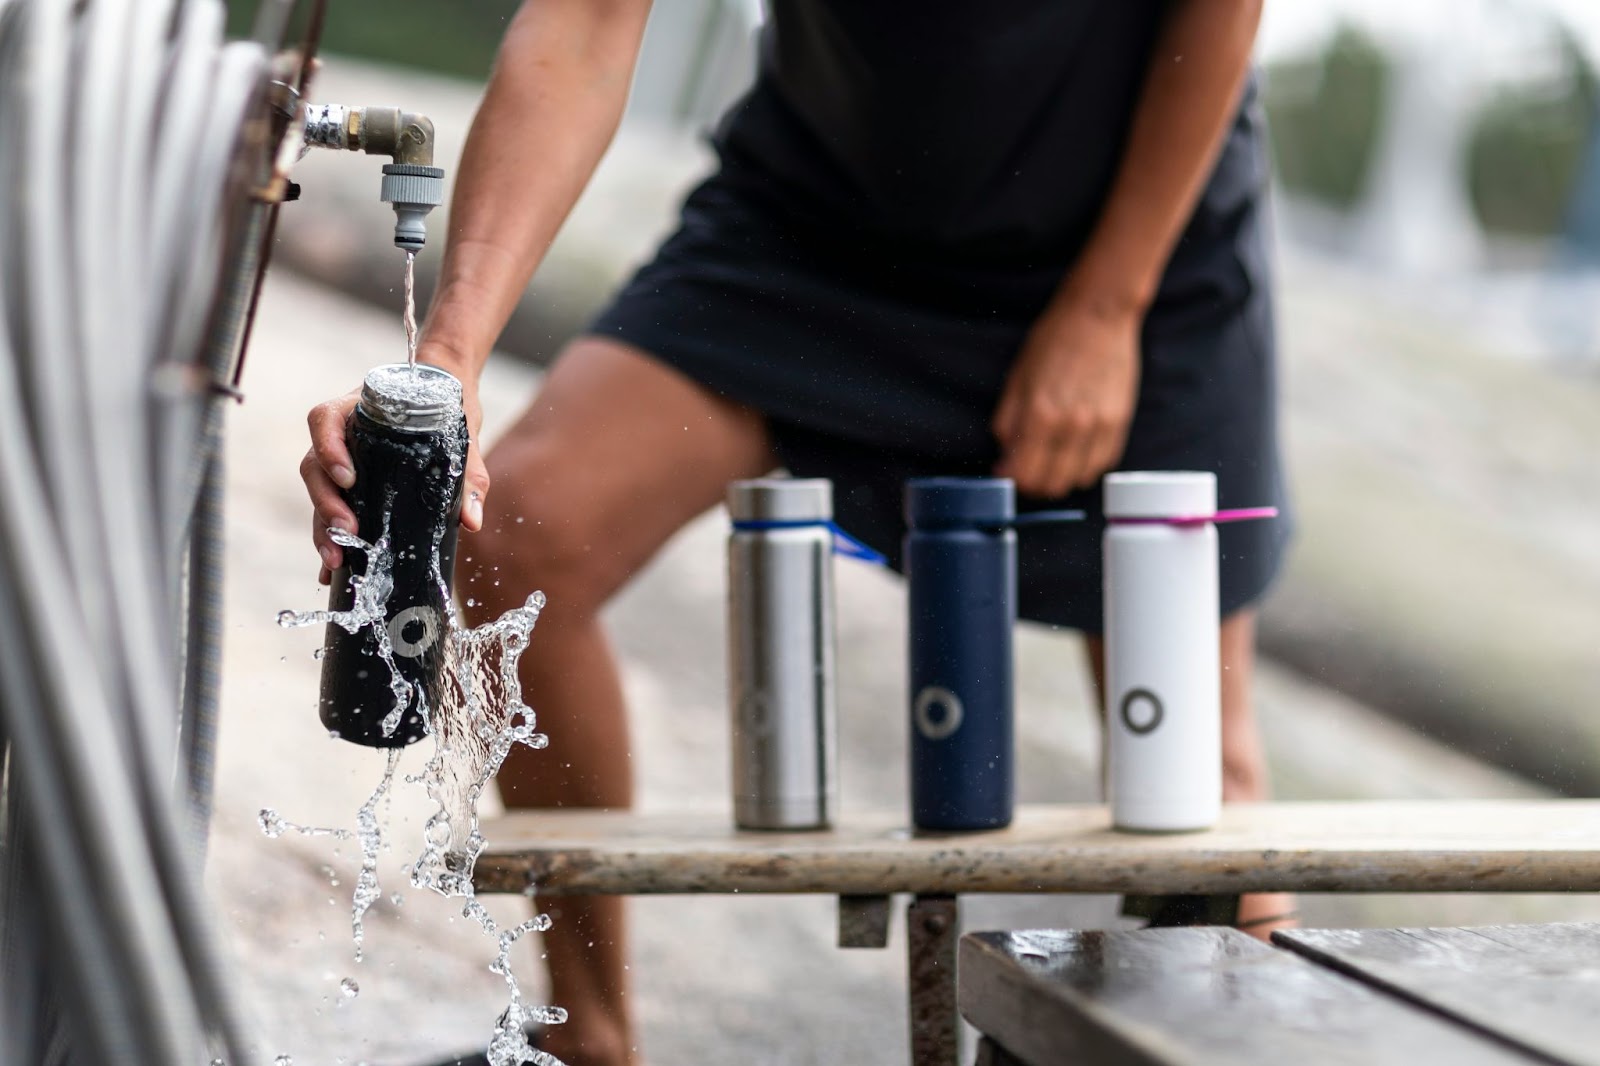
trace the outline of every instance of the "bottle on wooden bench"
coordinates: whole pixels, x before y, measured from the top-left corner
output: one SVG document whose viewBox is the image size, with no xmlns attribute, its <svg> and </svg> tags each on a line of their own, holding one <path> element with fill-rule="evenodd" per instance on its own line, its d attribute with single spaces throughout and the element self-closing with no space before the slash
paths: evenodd
<svg viewBox="0 0 1600 1066">
<path fill-rule="evenodd" d="M 1215 475 L 1207 472 L 1133 472 L 1108 474 L 1104 484 L 1104 607 L 1109 796 L 1113 823 L 1121 829 L 1162 832 L 1202 830 L 1215 824 L 1221 809 L 1221 710 L 1219 589 Z"/>
<path fill-rule="evenodd" d="M 908 587 L 908 629 L 912 814 L 915 827 L 927 830 L 978 830 L 1005 827 L 1013 818 L 1013 631 L 1016 619 L 1017 543 L 1014 486 L 1009 479 L 965 478 L 924 478 L 907 482 L 905 564 Z"/>
<path fill-rule="evenodd" d="M 733 527 L 728 544 L 728 634 L 733 800 L 736 825 L 746 829 L 812 829 L 830 826 L 837 804 L 835 650 L 833 555 L 836 530 L 832 520 L 831 483 L 824 479 L 772 479 L 737 481 L 728 488 L 727 503 Z"/>
</svg>

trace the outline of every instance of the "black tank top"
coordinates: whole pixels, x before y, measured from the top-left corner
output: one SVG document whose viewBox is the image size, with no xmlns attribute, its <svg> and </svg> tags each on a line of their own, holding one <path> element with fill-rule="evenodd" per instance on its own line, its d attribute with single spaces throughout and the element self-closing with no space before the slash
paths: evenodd
<svg viewBox="0 0 1600 1066">
<path fill-rule="evenodd" d="M 772 0 L 755 86 L 724 118 L 716 140 L 727 164 L 754 172 L 756 183 L 817 225 L 841 227 L 896 244 L 984 259 L 1070 261 L 1092 227 L 1114 177 L 1167 3 L 1159 0 Z M 1251 123 L 1235 130 L 1206 198 L 1211 205 L 1248 198 L 1263 182 L 1265 170 Z"/>
</svg>

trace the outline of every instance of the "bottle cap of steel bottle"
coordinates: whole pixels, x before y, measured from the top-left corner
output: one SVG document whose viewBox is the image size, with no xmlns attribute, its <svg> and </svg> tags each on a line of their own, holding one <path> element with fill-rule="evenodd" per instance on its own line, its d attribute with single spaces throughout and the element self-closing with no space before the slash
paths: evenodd
<svg viewBox="0 0 1600 1066">
<path fill-rule="evenodd" d="M 733 482 L 726 495 L 733 528 L 728 541 L 728 635 L 733 801 L 736 825 L 749 829 L 806 829 L 830 826 L 837 804 L 837 735 L 832 508 L 831 483 L 824 479 L 772 479 Z"/>
<path fill-rule="evenodd" d="M 1114 825 L 1123 829 L 1162 832 L 1201 830 L 1215 824 L 1221 808 L 1220 615 L 1217 532 L 1209 517 L 1217 512 L 1216 476 L 1207 472 L 1129 472 L 1108 474 L 1104 484 L 1104 606 L 1109 798 Z"/>
<path fill-rule="evenodd" d="M 1009 479 L 930 478 L 908 481 L 905 492 L 906 535 L 905 562 L 908 590 L 911 804 L 914 825 L 924 830 L 975 830 L 1007 826 L 1013 816 L 1013 631 L 1016 618 L 1017 559 L 1014 486 Z"/>
<path fill-rule="evenodd" d="M 364 583 L 386 570 L 391 582 L 380 623 L 365 624 L 352 633 L 331 622 L 325 629 L 319 715 L 326 729 L 347 741 L 373 747 L 400 747 L 425 736 L 429 710 L 438 706 L 443 687 L 445 649 L 452 621 L 449 593 L 452 581 L 467 434 L 460 381 L 441 369 L 425 365 L 394 364 L 369 371 L 346 433 L 357 479 L 343 494 L 358 520 L 357 536 L 375 549 L 344 548 L 344 562 L 332 577 L 329 610 L 349 612 L 357 599 L 353 577 Z"/>
</svg>

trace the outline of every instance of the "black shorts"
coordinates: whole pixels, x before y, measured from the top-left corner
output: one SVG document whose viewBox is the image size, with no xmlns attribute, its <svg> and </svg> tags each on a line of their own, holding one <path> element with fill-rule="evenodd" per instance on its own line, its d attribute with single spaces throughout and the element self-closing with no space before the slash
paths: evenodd
<svg viewBox="0 0 1600 1066">
<path fill-rule="evenodd" d="M 678 229 L 591 325 L 592 334 L 624 340 L 723 396 L 763 413 L 782 464 L 795 476 L 831 478 L 839 524 L 901 565 L 902 487 L 907 478 L 936 475 L 988 476 L 1000 455 L 989 426 L 1007 374 L 1030 327 L 1066 273 L 1071 262 L 963 262 L 957 257 L 886 248 L 864 235 L 829 233 L 813 219 L 803 223 L 765 199 L 758 182 L 728 164 L 688 196 Z M 1222 608 L 1226 615 L 1260 598 L 1279 568 L 1290 526 L 1276 440 L 1274 341 L 1263 202 L 1256 197 L 1214 218 L 1196 217 L 1175 254 L 1143 330 L 1140 393 L 1121 470 L 1213 470 L 1222 508 L 1277 505 L 1282 518 L 1219 526 Z M 1019 531 L 1019 608 L 1024 618 L 1095 633 L 1102 629 L 1100 492 L 1097 487 L 1057 500 L 1018 500 L 1021 510 L 1082 506 L 1090 521 Z"/>
</svg>

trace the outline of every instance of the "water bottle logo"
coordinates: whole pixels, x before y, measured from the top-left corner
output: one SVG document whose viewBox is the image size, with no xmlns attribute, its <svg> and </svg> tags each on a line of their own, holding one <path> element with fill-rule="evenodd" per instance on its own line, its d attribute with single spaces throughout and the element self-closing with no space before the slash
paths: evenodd
<svg viewBox="0 0 1600 1066">
<path fill-rule="evenodd" d="M 955 693 L 943 687 L 930 685 L 921 690 L 913 704 L 913 719 L 918 732 L 929 741 L 940 741 L 953 735 L 961 726 L 964 716 L 964 708 L 961 700 Z"/>
<path fill-rule="evenodd" d="M 394 654 L 406 658 L 417 658 L 434 646 L 440 636 L 440 627 L 437 613 L 430 607 L 423 605 L 415 605 L 399 612 L 389 621 L 387 629 Z M 419 625 L 421 631 L 412 639 L 406 635 L 408 630 L 415 630 Z"/>
<path fill-rule="evenodd" d="M 1119 712 L 1121 720 L 1127 729 L 1135 735 L 1147 735 L 1153 732 L 1161 725 L 1164 718 L 1164 708 L 1162 702 L 1156 694 L 1148 689 L 1138 688 L 1129 691 L 1122 699 Z"/>
</svg>

